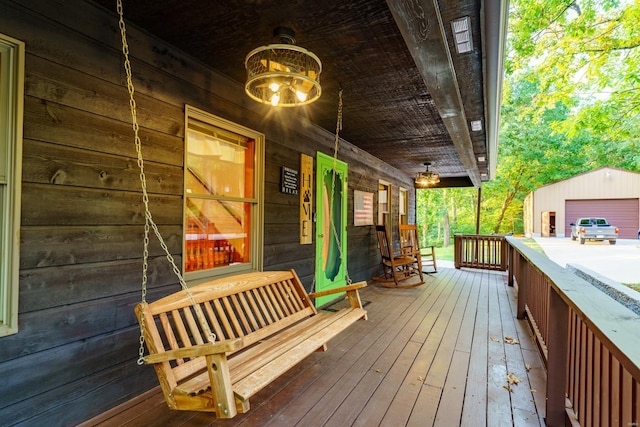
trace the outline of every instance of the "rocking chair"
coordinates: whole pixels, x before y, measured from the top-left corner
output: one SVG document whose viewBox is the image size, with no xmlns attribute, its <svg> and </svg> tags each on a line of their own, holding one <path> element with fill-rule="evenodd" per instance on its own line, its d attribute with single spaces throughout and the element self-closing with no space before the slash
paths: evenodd
<svg viewBox="0 0 640 427">
<path fill-rule="evenodd" d="M 424 248 L 420 247 L 418 236 L 417 225 L 399 224 L 400 241 L 400 245 L 403 252 L 412 254 L 418 261 L 422 267 L 432 267 L 434 271 L 423 271 L 423 273 L 435 273 L 437 270 L 434 246 L 431 245 Z"/>
<path fill-rule="evenodd" d="M 411 252 L 403 251 L 394 251 L 391 242 L 389 232 L 385 225 L 377 225 L 376 230 L 382 261 L 383 275 L 379 277 L 374 277 L 374 280 L 381 282 L 385 287 L 397 287 L 402 288 L 418 286 L 424 283 L 419 251 L 417 256 Z M 400 282 L 414 277 L 419 275 L 420 281 L 405 285 L 400 285 Z"/>
</svg>

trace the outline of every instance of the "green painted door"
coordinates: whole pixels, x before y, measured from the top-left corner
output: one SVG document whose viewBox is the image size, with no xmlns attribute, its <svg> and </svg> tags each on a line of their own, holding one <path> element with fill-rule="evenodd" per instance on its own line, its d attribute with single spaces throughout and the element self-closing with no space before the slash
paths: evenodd
<svg viewBox="0 0 640 427">
<path fill-rule="evenodd" d="M 335 161 L 335 175 L 334 173 L 334 158 L 318 152 L 317 157 L 316 219 L 316 291 L 322 291 L 346 285 L 347 257 L 347 230 L 346 226 L 347 212 L 347 177 L 348 167 L 346 163 L 338 160 Z M 316 307 L 324 304 L 338 297 L 340 295 L 331 295 L 316 299 Z"/>
</svg>

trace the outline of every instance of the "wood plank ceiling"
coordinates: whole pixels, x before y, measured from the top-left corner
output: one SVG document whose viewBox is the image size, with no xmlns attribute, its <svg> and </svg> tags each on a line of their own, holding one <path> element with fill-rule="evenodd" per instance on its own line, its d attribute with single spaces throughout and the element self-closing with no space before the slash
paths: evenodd
<svg viewBox="0 0 640 427">
<path fill-rule="evenodd" d="M 413 0 L 294 0 L 283 2 L 272 0 L 124 0 L 124 13 L 127 20 L 188 53 L 241 84 L 246 78 L 244 63 L 246 54 L 254 48 L 274 42 L 273 32 L 276 27 L 285 26 L 295 30 L 297 44 L 315 53 L 322 60 L 323 70 L 320 78 L 323 92 L 319 101 L 303 107 L 311 121 L 331 132 L 335 132 L 338 89 L 343 88 L 344 107 L 341 137 L 410 176 L 425 170 L 424 163 L 431 162 L 430 170 L 441 173 L 441 186 L 479 186 L 495 174 L 497 131 L 506 4 L 500 0 L 463 0 L 454 2 Z M 451 21 L 466 16 L 470 17 L 473 51 L 458 55 L 453 39 Z M 114 0 L 93 0 L 115 13 Z M 473 119 L 482 121 L 482 131 L 472 131 L 470 123 Z"/>
</svg>

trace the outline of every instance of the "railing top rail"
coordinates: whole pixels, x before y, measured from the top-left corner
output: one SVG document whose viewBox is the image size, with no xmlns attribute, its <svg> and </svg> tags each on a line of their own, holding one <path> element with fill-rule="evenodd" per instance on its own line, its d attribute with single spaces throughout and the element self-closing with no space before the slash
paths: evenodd
<svg viewBox="0 0 640 427">
<path fill-rule="evenodd" d="M 518 239 L 511 237 L 506 237 L 507 242 L 526 259 L 533 266 L 548 279 L 550 284 L 557 293 L 585 322 L 599 340 L 603 342 L 631 375 L 636 379 L 640 378 L 640 333 L 640 317 L 633 312 L 581 278 L 567 271 L 538 252 L 527 246 Z"/>
<path fill-rule="evenodd" d="M 506 235 L 496 234 L 486 235 L 466 234 L 455 234 L 454 237 L 472 238 L 479 239 L 503 239 L 508 236 Z"/>
</svg>

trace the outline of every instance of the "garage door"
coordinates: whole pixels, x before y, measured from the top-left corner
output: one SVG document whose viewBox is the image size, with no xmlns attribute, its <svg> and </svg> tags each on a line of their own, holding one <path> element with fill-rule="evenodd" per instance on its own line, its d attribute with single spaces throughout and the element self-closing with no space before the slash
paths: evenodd
<svg viewBox="0 0 640 427">
<path fill-rule="evenodd" d="M 592 199 L 590 200 L 565 200 L 565 236 L 570 237 L 570 223 L 575 221 L 578 217 L 605 217 L 613 225 L 619 228 L 619 238 L 637 238 L 639 223 L 639 199 Z"/>
</svg>

